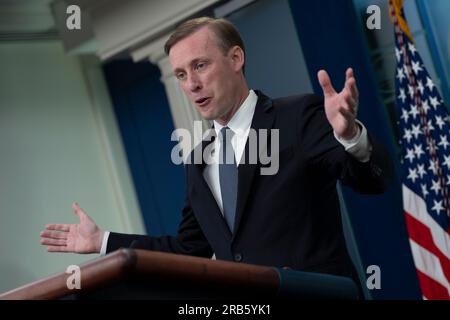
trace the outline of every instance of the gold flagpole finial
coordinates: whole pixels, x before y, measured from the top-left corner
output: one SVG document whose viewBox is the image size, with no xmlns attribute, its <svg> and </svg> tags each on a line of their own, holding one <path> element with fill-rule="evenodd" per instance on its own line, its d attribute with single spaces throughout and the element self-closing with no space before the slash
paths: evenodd
<svg viewBox="0 0 450 320">
<path fill-rule="evenodd" d="M 407 23 L 401 13 L 401 9 L 403 8 L 403 4 L 404 0 L 391 0 L 391 3 L 394 9 L 395 15 L 397 19 L 399 27 L 405 34 L 409 39 L 411 43 L 415 43 Z"/>
</svg>

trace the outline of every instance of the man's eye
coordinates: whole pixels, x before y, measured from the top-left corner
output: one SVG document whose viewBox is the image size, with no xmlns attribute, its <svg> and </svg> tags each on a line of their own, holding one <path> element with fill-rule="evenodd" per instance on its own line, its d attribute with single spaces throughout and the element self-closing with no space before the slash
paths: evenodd
<svg viewBox="0 0 450 320">
<path fill-rule="evenodd" d="M 186 76 L 184 73 L 178 73 L 177 75 L 176 73 L 176 78 L 179 80 L 184 80 Z"/>
<path fill-rule="evenodd" d="M 206 64 L 204 63 L 199 63 L 196 65 L 196 68 L 197 70 L 201 70 L 205 68 Z"/>
</svg>

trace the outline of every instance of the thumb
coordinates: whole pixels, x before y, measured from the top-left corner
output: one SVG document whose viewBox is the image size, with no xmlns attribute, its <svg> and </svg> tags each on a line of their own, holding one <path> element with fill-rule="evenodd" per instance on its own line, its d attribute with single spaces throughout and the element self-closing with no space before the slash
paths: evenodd
<svg viewBox="0 0 450 320">
<path fill-rule="evenodd" d="M 72 208 L 74 212 L 78 217 L 81 220 L 85 218 L 87 216 L 85 212 L 80 208 L 77 202 L 73 202 L 72 207 Z"/>
<path fill-rule="evenodd" d="M 324 70 L 320 70 L 317 75 L 318 79 L 324 93 L 324 96 L 327 97 L 334 95 L 336 92 L 333 87 L 329 76 L 327 72 Z"/>
</svg>

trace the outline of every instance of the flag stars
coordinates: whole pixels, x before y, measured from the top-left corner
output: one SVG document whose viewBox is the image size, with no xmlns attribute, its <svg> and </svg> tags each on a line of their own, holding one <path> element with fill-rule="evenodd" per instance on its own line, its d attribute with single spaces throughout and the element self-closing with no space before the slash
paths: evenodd
<svg viewBox="0 0 450 320">
<path fill-rule="evenodd" d="M 430 77 L 427 77 L 427 81 L 426 85 L 428 88 L 430 92 L 432 92 L 434 87 L 436 86 L 434 84 Z"/>
<path fill-rule="evenodd" d="M 415 47 L 412 43 L 408 43 L 408 48 L 411 53 L 413 56 L 415 55 L 417 51 Z"/>
<path fill-rule="evenodd" d="M 406 154 L 405 159 L 408 159 L 410 162 L 411 163 L 413 162 L 415 157 L 414 150 L 412 149 L 407 149 L 407 156 Z"/>
<path fill-rule="evenodd" d="M 430 121 L 429 119 L 427 125 L 429 132 L 433 131 L 435 129 L 432 123 L 432 122 L 431 118 Z"/>
<path fill-rule="evenodd" d="M 423 101 L 422 102 L 422 108 L 425 114 L 427 114 L 430 109 L 430 107 L 427 100 Z"/>
<path fill-rule="evenodd" d="M 443 147 L 444 149 L 445 151 L 447 147 L 450 143 L 448 142 L 447 137 L 446 135 L 440 135 L 440 143 L 439 141 L 438 145 Z"/>
<path fill-rule="evenodd" d="M 450 155 L 448 156 L 444 155 L 444 160 L 443 164 L 444 166 L 445 164 L 450 171 Z M 447 177 L 449 177 L 448 174 Z"/>
<path fill-rule="evenodd" d="M 425 153 L 424 152 L 422 149 L 422 145 L 418 144 L 415 144 L 414 147 L 414 152 L 418 160 L 419 158 L 420 160 L 420 156 Z"/>
<path fill-rule="evenodd" d="M 417 83 L 417 87 L 420 92 L 421 95 L 423 95 L 425 89 L 421 80 L 418 80 Z"/>
<path fill-rule="evenodd" d="M 407 169 L 409 170 L 409 174 L 407 178 L 411 180 L 412 180 L 413 184 L 418 177 L 416 169 Z"/>
<path fill-rule="evenodd" d="M 437 173 L 437 168 L 435 162 L 432 160 L 430 160 L 429 163 L 430 164 L 428 168 L 428 170 L 431 170 L 435 176 Z"/>
<path fill-rule="evenodd" d="M 442 117 L 437 115 L 436 117 L 435 115 L 436 125 L 440 128 L 438 129 L 442 130 L 442 128 L 445 124 L 445 123 L 442 118 Z"/>
<path fill-rule="evenodd" d="M 426 198 L 426 197 L 429 193 L 426 187 L 426 184 L 421 184 L 422 193 L 424 198 Z"/>
<path fill-rule="evenodd" d="M 409 144 L 411 139 L 412 139 L 412 135 L 411 130 L 407 129 L 403 130 L 405 131 L 403 138 L 405 138 L 406 139 Z"/>
<path fill-rule="evenodd" d="M 417 139 L 420 134 L 422 134 L 422 132 L 420 128 L 420 127 L 419 123 L 418 125 L 412 125 L 412 130 L 411 132 L 413 136 L 414 134 L 414 138 Z"/>
<path fill-rule="evenodd" d="M 438 97 L 431 97 L 430 95 L 429 101 L 430 99 L 430 103 L 436 111 L 437 107 L 441 104 L 440 103 L 437 98 Z"/>
<path fill-rule="evenodd" d="M 399 81 L 402 82 L 406 77 L 404 73 L 404 72 L 403 68 L 397 68 L 397 76 L 396 76 Z"/>
<path fill-rule="evenodd" d="M 418 165 L 417 170 L 417 172 L 421 179 L 423 179 L 423 176 L 426 175 L 426 170 L 425 172 L 424 165 L 422 164 L 420 165 Z"/>
<path fill-rule="evenodd" d="M 419 61 L 415 62 L 413 60 L 412 64 L 412 68 L 415 74 L 418 75 L 419 72 L 424 70 L 422 68 L 421 65 L 420 67 Z"/>
<path fill-rule="evenodd" d="M 412 116 L 414 120 L 415 118 L 416 120 L 416 117 L 419 113 L 418 109 L 416 105 L 410 105 L 411 109 L 409 112 Z"/>
<path fill-rule="evenodd" d="M 395 98 L 397 105 L 397 123 L 399 127 L 400 142 L 402 150 L 400 162 L 403 168 L 403 180 L 424 199 L 429 213 L 435 216 L 450 213 L 450 207 L 447 209 L 447 202 L 443 198 L 450 188 L 450 126 L 450 115 L 445 106 L 444 102 L 439 95 L 437 87 L 428 73 L 414 44 L 406 41 L 401 48 L 395 48 L 395 56 L 398 63 L 393 76 L 396 85 Z"/>
<path fill-rule="evenodd" d="M 438 216 L 439 215 L 441 210 L 442 212 L 444 209 L 442 205 L 442 200 L 440 201 L 433 200 L 434 206 L 433 205 L 432 210 L 437 212 Z"/>
<path fill-rule="evenodd" d="M 410 85 L 408 85 L 408 93 L 410 97 L 410 99 L 413 99 L 414 97 L 414 88 Z"/>
<path fill-rule="evenodd" d="M 404 89 L 400 89 L 400 93 L 398 97 L 398 98 L 402 100 L 402 103 L 404 103 L 406 99 L 407 98 L 405 94 L 405 90 Z"/>
<path fill-rule="evenodd" d="M 441 189 L 439 182 L 439 180 L 434 181 L 433 179 L 432 181 L 432 185 L 431 190 L 433 190 L 437 196 L 439 193 L 439 192 Z"/>
<path fill-rule="evenodd" d="M 402 109 L 402 116 L 400 118 L 404 120 L 404 121 L 406 124 L 409 118 L 409 114 L 407 110 L 406 109 Z"/>
<path fill-rule="evenodd" d="M 396 46 L 395 51 L 395 53 L 397 61 L 398 62 L 400 62 L 401 56 L 401 52 Z"/>
</svg>

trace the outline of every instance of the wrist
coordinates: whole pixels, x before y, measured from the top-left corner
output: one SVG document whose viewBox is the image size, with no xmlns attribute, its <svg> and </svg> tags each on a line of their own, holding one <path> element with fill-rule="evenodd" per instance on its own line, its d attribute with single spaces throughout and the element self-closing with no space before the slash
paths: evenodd
<svg viewBox="0 0 450 320">
<path fill-rule="evenodd" d="M 96 234 L 95 247 L 95 252 L 100 254 L 102 245 L 105 232 L 105 231 L 99 229 L 97 235 Z"/>
<path fill-rule="evenodd" d="M 355 122 L 354 122 L 352 126 L 347 130 L 347 132 L 340 136 L 343 140 L 350 141 L 356 138 L 358 135 L 360 131 L 359 125 Z"/>
</svg>

